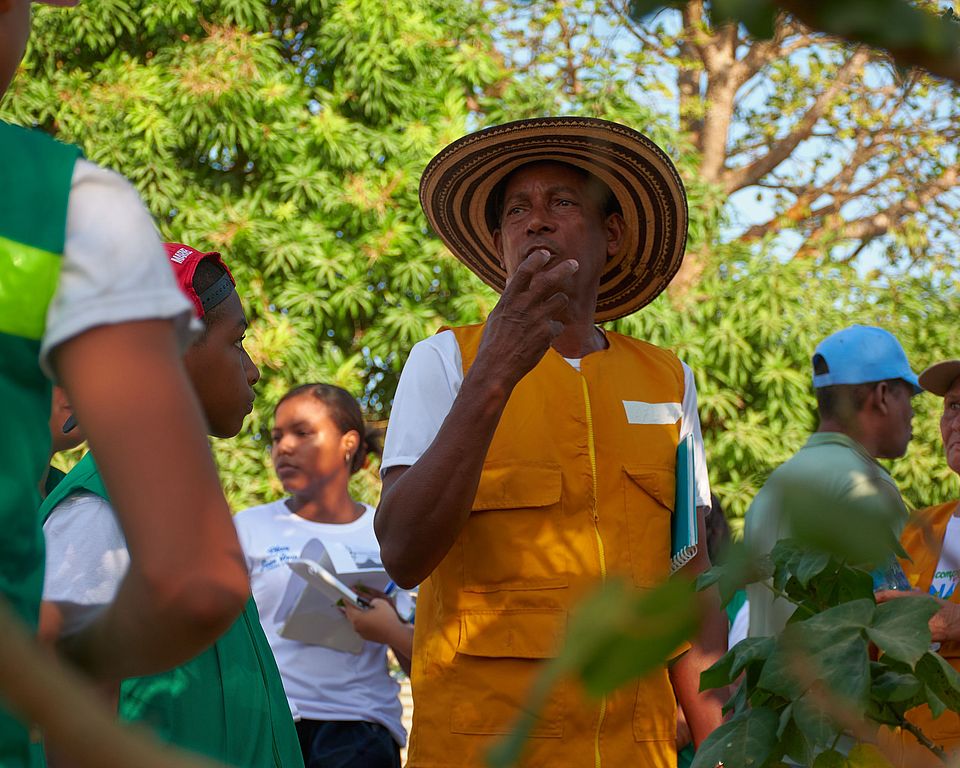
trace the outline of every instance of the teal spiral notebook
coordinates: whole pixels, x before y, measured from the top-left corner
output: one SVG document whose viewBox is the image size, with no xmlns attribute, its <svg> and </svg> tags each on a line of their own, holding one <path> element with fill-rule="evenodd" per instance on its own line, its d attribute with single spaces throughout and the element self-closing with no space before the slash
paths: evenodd
<svg viewBox="0 0 960 768">
<path fill-rule="evenodd" d="M 689 435 L 678 446 L 676 461 L 676 490 L 674 511 L 671 520 L 671 573 L 674 573 L 693 559 L 697 552 L 698 536 L 693 436 Z"/>
</svg>

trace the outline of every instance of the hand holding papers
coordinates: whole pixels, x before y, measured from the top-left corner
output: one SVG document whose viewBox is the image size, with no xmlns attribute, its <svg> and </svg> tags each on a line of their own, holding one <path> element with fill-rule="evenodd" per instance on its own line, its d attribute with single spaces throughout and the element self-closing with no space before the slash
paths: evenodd
<svg viewBox="0 0 960 768">
<path fill-rule="evenodd" d="M 325 544 L 316 538 L 306 544 L 300 558 L 286 562 L 292 572 L 286 591 L 275 616 L 275 621 L 282 624 L 279 634 L 284 637 L 301 642 L 326 646 L 336 650 L 359 654 L 364 641 L 354 630 L 337 605 L 341 600 L 362 608 L 365 601 L 353 589 L 360 584 L 382 592 L 390 581 L 383 568 L 378 551 L 362 551 L 349 548 L 340 542 L 330 541 Z"/>
</svg>

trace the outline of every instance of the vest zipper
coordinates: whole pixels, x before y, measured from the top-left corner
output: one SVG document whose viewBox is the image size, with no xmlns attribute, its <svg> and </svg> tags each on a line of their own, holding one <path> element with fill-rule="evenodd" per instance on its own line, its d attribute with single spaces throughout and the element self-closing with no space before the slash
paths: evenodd
<svg viewBox="0 0 960 768">
<path fill-rule="evenodd" d="M 597 467 L 591 406 L 586 379 L 581 374 L 587 426 L 588 450 L 591 468 L 592 480 L 593 504 L 592 515 L 597 546 L 601 578 L 602 582 L 606 580 L 607 573 L 603 543 L 599 528 L 599 517 L 597 509 Z M 595 768 L 601 768 L 600 735 L 605 716 L 606 704 L 606 696 L 604 695 L 601 700 L 594 742 Z"/>
</svg>

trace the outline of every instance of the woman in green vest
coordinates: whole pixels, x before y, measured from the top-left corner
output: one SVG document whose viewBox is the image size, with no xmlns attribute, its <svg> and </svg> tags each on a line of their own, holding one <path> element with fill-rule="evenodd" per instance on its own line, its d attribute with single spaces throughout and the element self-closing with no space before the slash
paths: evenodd
<svg viewBox="0 0 960 768">
<path fill-rule="evenodd" d="M 303 768 L 297 738 L 274 658 L 259 623 L 256 605 L 251 598 L 240 617 L 208 650 L 169 672 L 124 681 L 119 688 L 119 713 L 122 719 L 146 724 L 164 741 L 240 768 Z M 92 454 L 87 454 L 42 504 L 48 559 L 43 598 L 62 604 L 62 633 L 77 630 L 110 599 L 131 557 Z M 252 408 L 259 371 L 244 350 L 243 341 L 247 323 L 233 280 L 218 252 L 203 253 L 180 243 L 167 243 L 166 251 L 181 288 L 205 323 L 204 334 L 185 354 L 184 362 L 204 412 L 210 434 L 220 438 L 236 436 Z"/>
</svg>

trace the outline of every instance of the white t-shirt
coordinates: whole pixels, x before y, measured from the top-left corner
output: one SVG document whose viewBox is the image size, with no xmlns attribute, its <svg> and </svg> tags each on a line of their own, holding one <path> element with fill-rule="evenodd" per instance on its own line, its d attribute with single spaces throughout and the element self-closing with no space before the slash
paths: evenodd
<svg viewBox="0 0 960 768">
<path fill-rule="evenodd" d="M 50 351 L 63 342 L 96 326 L 156 318 L 173 319 L 181 349 L 186 349 L 202 328 L 188 299 L 180 291 L 152 220 L 133 186 L 120 175 L 81 159 L 75 163 L 68 205 L 64 251 L 58 285 L 47 311 L 45 334 L 41 343 L 40 364 L 46 374 L 53 378 L 48 360 Z"/>
<path fill-rule="evenodd" d="M 299 557 L 308 540 L 339 541 L 353 548 L 379 552 L 379 545 L 373 529 L 374 509 L 366 504 L 363 514 L 355 521 L 345 524 L 319 523 L 304 519 L 290 511 L 284 499 L 238 512 L 234 520 L 250 573 L 252 592 L 258 607 L 261 623 L 278 665 L 291 710 L 308 720 L 376 722 L 386 727 L 402 747 L 406 742 L 406 734 L 401 723 L 402 707 L 398 697 L 399 686 L 387 672 L 386 645 L 365 641 L 360 654 L 354 654 L 290 640 L 279 635 L 280 625 L 274 620 L 292 573 L 284 564 L 286 560 Z"/>
<path fill-rule="evenodd" d="M 462 360 L 459 345 L 453 332 L 448 330 L 421 341 L 412 348 L 399 380 L 386 436 L 381 467 L 381 476 L 389 467 L 413 465 L 431 445 L 451 408 L 463 381 Z M 696 388 L 692 371 L 683 362 L 684 392 L 681 408 L 679 440 L 693 434 L 695 451 L 696 502 L 698 506 L 711 507 L 710 487 L 697 408 Z M 567 361 L 579 370 L 579 359 Z"/>
<path fill-rule="evenodd" d="M 81 493 L 69 497 L 56 506 L 43 526 L 46 548 L 43 600 L 61 603 L 64 620 L 63 632 L 68 635 L 88 623 L 96 613 L 112 602 L 129 566 L 130 559 L 122 529 L 111 505 L 95 494 Z"/>
<path fill-rule="evenodd" d="M 960 518 L 955 515 L 950 518 L 944 535 L 943 544 L 940 556 L 929 591 L 931 595 L 946 600 L 950 599 L 960 581 Z"/>
</svg>

